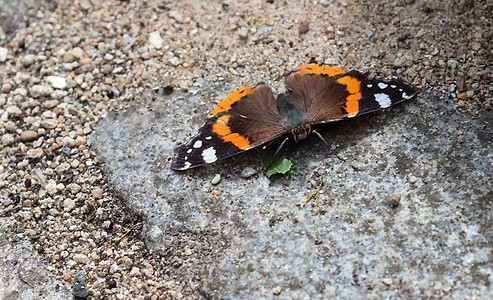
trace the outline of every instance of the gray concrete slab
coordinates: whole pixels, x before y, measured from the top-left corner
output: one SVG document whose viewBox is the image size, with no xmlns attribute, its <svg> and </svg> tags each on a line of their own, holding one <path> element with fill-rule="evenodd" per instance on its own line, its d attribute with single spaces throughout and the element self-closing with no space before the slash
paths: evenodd
<svg viewBox="0 0 493 300">
<path fill-rule="evenodd" d="M 280 299 L 317 299 L 331 297 L 441 297 L 488 297 L 493 295 L 491 284 L 493 228 L 492 173 L 492 112 L 482 111 L 479 116 L 469 109 L 457 107 L 445 96 L 424 92 L 415 99 L 391 109 L 318 128 L 347 162 L 343 163 L 325 149 L 315 136 L 300 144 L 289 144 L 282 153 L 295 163 L 288 175 L 268 179 L 262 172 L 248 179 L 241 178 L 240 173 L 246 167 L 256 168 L 260 165 L 253 151 L 204 167 L 183 172 L 171 171 L 169 166 L 173 148 L 196 132 L 213 104 L 195 90 L 195 94 L 148 92 L 102 121 L 92 137 L 92 147 L 103 161 L 111 185 L 129 207 L 143 216 L 146 221 L 145 238 L 149 245 L 165 254 L 172 275 L 182 280 L 199 279 L 203 295 L 219 298 L 269 298 L 279 294 Z M 316 190 L 310 184 L 318 173 L 323 180 L 318 213 L 311 205 L 301 208 L 297 205 Z M 222 179 L 216 187 L 209 182 L 218 173 Z"/>
</svg>

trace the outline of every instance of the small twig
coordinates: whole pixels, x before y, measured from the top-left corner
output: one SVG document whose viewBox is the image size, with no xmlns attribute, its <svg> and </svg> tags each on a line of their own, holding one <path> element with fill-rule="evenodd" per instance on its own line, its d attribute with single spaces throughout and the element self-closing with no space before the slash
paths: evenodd
<svg viewBox="0 0 493 300">
<path fill-rule="evenodd" d="M 314 198 L 315 200 L 315 207 L 314 209 L 316 213 L 319 209 L 319 196 L 321 188 L 323 185 L 323 180 L 322 178 L 318 178 L 317 180 L 316 178 L 317 186 L 318 184 L 316 191 L 309 196 L 307 198 L 301 205 L 301 208 L 303 208 L 310 200 Z"/>
</svg>

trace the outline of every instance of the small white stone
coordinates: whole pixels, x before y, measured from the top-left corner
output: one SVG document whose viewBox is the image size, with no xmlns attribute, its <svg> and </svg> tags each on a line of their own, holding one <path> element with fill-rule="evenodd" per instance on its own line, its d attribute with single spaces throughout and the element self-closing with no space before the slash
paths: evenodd
<svg viewBox="0 0 493 300">
<path fill-rule="evenodd" d="M 64 211 L 68 211 L 66 212 L 73 210 L 73 209 L 75 206 L 76 205 L 74 200 L 73 200 L 69 198 L 68 198 L 64 200 Z"/>
<path fill-rule="evenodd" d="M 86 262 L 88 258 L 86 255 L 82 254 L 78 253 L 80 254 L 75 254 L 73 258 L 74 261 L 78 263 L 86 263 Z"/>
<path fill-rule="evenodd" d="M 47 119 L 40 122 L 41 127 L 45 128 L 46 129 L 52 129 L 56 128 L 59 122 L 55 119 Z"/>
<path fill-rule="evenodd" d="M 4 134 L 1 139 L 2 143 L 3 146 L 7 146 L 13 144 L 15 140 L 13 136 L 10 134 Z"/>
<path fill-rule="evenodd" d="M 35 149 L 30 149 L 27 151 L 27 155 L 29 158 L 33 158 L 33 159 L 41 157 L 44 153 L 43 149 L 39 148 L 33 148 Z"/>
<path fill-rule="evenodd" d="M 7 48 L 1 47 L 0 48 L 0 62 L 5 62 L 7 58 L 8 50 Z"/>
<path fill-rule="evenodd" d="M 49 193 L 47 194 L 53 195 L 57 192 L 56 183 L 54 180 L 49 180 L 47 184 L 45 186 L 45 190 Z"/>
<path fill-rule="evenodd" d="M 179 59 L 177 58 L 179 57 L 174 57 L 170 59 L 169 62 L 174 66 L 178 66 L 180 63 Z"/>
<path fill-rule="evenodd" d="M 10 106 L 6 108 L 6 110 L 9 116 L 11 116 L 15 117 L 19 116 L 22 112 L 17 106 Z"/>
<path fill-rule="evenodd" d="M 49 76 L 46 78 L 53 88 L 60 89 L 65 89 L 67 86 L 67 81 L 65 78 L 54 76 Z"/>
<path fill-rule="evenodd" d="M 154 31 L 149 34 L 149 47 L 159 49 L 161 49 L 162 45 L 164 41 L 161 37 L 159 32 L 158 31 Z"/>
<path fill-rule="evenodd" d="M 43 85 L 34 85 L 30 90 L 30 94 L 33 98 L 44 97 L 49 96 L 53 91 L 52 87 L 51 86 Z"/>
<path fill-rule="evenodd" d="M 212 178 L 211 183 L 211 184 L 216 185 L 220 182 L 221 178 L 220 174 L 217 174 Z"/>
</svg>

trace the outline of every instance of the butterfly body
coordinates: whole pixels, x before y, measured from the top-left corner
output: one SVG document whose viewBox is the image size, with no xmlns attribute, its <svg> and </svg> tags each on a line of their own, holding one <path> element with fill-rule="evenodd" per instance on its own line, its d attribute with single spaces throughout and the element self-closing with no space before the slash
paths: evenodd
<svg viewBox="0 0 493 300">
<path fill-rule="evenodd" d="M 285 81 L 288 92 L 274 97 L 272 90 L 266 85 L 262 83 L 239 88 L 218 103 L 196 135 L 187 143 L 175 149 L 171 168 L 178 170 L 182 170 L 199 166 L 219 160 L 259 146 L 284 135 L 291 133 L 295 141 L 305 140 L 310 134 L 314 125 L 337 121 L 378 110 L 411 98 L 417 91 L 416 87 L 400 79 L 373 78 L 357 71 L 345 72 L 342 68 L 316 65 L 303 65 L 288 74 Z"/>
</svg>

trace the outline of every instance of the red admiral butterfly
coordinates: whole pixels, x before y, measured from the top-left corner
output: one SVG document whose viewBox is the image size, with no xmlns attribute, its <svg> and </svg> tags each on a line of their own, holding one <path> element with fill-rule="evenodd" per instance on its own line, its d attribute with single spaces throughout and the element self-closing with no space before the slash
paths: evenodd
<svg viewBox="0 0 493 300">
<path fill-rule="evenodd" d="M 242 87 L 234 91 L 214 108 L 205 123 L 188 143 L 175 149 L 171 169 L 183 170 L 214 162 L 256 147 L 284 135 L 291 133 L 296 141 L 305 139 L 311 132 L 312 125 L 327 123 L 368 113 L 381 109 L 411 98 L 417 93 L 417 88 L 401 79 L 372 78 L 368 73 L 363 73 L 353 70 L 346 72 L 341 68 L 313 64 L 301 66 L 287 74 L 285 82 L 288 91 L 275 98 L 271 89 L 263 83 Z"/>
</svg>

